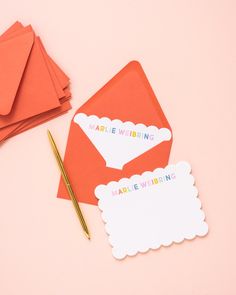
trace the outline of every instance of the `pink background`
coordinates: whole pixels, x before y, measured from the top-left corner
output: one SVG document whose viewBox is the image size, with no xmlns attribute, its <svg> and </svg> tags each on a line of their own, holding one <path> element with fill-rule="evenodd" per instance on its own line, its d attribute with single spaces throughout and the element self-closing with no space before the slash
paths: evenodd
<svg viewBox="0 0 236 295">
<path fill-rule="evenodd" d="M 42 38 L 48 51 L 71 77 L 74 109 L 66 115 L 27 132 L 10 140 L 0 148 L 0 295 L 62 295 L 93 294 L 118 295 L 122 294 L 151 295 L 232 295 L 236 294 L 235 272 L 236 262 L 236 231 L 235 154 L 236 92 L 235 87 L 236 67 L 235 14 L 236 2 L 227 0 L 172 0 L 161 1 L 157 0 L 57 1 L 8 0 L 1 3 L 0 16 L 0 28 L 2 32 L 17 19 L 26 24 L 31 23 Z M 89 243 L 81 233 L 80 226 L 69 201 L 56 199 L 56 195 L 59 173 L 46 136 L 46 129 L 50 128 L 63 154 L 70 122 L 75 110 L 127 63 L 135 58 L 141 62 L 173 129 L 174 141 L 170 161 L 174 163 L 184 159 L 191 162 L 210 231 L 207 237 L 200 238 L 117 262 L 112 256 L 98 208 L 90 205 L 81 205 L 93 237 Z"/>
</svg>

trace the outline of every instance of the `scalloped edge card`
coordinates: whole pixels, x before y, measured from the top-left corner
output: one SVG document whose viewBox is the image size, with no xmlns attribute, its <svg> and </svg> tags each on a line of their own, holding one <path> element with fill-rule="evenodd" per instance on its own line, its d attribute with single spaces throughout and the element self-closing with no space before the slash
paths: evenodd
<svg viewBox="0 0 236 295">
<path fill-rule="evenodd" d="M 123 122 L 118 119 L 112 120 L 106 117 L 99 118 L 94 115 L 87 116 L 85 113 L 77 113 L 74 118 L 74 122 L 78 124 L 99 152 L 106 162 L 107 167 L 118 169 L 122 169 L 124 165 L 164 141 L 169 141 L 171 138 L 171 131 L 166 128 L 159 128 L 155 126 L 145 126 L 143 123 L 135 124 L 129 121 Z"/>
<path fill-rule="evenodd" d="M 161 246 L 168 246 L 174 243 L 180 243 L 185 239 L 190 240 L 198 236 L 203 236 L 207 234 L 208 230 L 208 226 L 205 221 L 205 217 L 204 213 L 201 209 L 201 203 L 198 197 L 198 192 L 194 184 L 194 179 L 191 173 L 191 168 L 188 162 L 180 162 L 175 165 L 169 165 L 164 168 L 158 168 L 151 172 L 145 172 L 141 175 L 135 175 L 129 178 L 124 178 L 117 182 L 113 181 L 105 185 L 100 185 L 95 188 L 95 195 L 99 199 L 98 205 L 102 213 L 102 219 L 106 223 L 105 227 L 106 231 L 109 236 L 109 241 L 112 247 L 112 253 L 115 258 L 122 259 L 127 256 L 135 256 L 138 252 L 143 253 L 151 249 L 157 249 Z"/>
</svg>

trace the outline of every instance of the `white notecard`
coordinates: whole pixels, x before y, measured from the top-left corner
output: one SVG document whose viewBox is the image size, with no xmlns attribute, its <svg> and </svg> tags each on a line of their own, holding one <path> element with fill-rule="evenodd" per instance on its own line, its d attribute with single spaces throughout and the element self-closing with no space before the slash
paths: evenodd
<svg viewBox="0 0 236 295">
<path fill-rule="evenodd" d="M 191 166 L 186 162 L 180 162 L 175 165 L 168 165 L 165 169 L 159 168 L 151 172 L 145 172 L 141 175 L 134 175 L 128 179 L 124 178 L 117 182 L 111 182 L 106 185 L 100 185 L 95 188 L 95 195 L 99 200 L 98 205 L 102 213 L 102 217 L 105 223 L 106 232 L 109 236 L 109 241 L 112 247 L 113 256 L 118 259 L 122 259 L 127 255 L 131 256 L 135 255 L 139 252 L 143 253 L 151 249 L 157 249 L 161 246 L 168 246 L 174 242 L 179 243 L 186 239 L 192 239 L 197 236 L 202 236 L 206 235 L 208 231 L 208 227 L 205 221 L 205 216 L 201 208 L 201 203 L 198 197 L 198 192 L 194 184 L 194 179 L 191 173 Z"/>
</svg>

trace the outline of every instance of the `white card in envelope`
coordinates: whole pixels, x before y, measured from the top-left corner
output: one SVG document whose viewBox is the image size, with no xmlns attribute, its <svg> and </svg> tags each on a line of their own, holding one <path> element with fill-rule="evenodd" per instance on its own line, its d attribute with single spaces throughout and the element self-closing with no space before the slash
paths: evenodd
<svg viewBox="0 0 236 295">
<path fill-rule="evenodd" d="M 123 122 L 117 119 L 113 120 L 106 117 L 100 118 L 94 115 L 88 116 L 83 113 L 78 113 L 74 118 L 74 122 L 78 124 L 94 145 L 106 162 L 106 166 L 111 168 L 122 169 L 125 164 L 157 145 L 165 141 L 169 141 L 171 138 L 171 131 L 166 128 L 158 128 L 155 126 L 145 126 L 143 123 L 135 124 L 129 121 Z"/>
<path fill-rule="evenodd" d="M 157 249 L 161 246 L 168 246 L 174 242 L 179 243 L 186 239 L 192 239 L 197 236 L 202 236 L 206 235 L 208 231 L 208 227 L 205 221 L 205 216 L 201 208 L 201 203 L 198 197 L 198 192 L 194 184 L 194 179 L 191 173 L 191 166 L 186 162 L 180 162 L 175 165 L 168 165 L 165 169 L 159 168 L 151 172 L 145 172 L 141 175 L 135 175 L 128 179 L 124 178 L 117 182 L 111 182 L 106 185 L 100 185 L 95 188 L 95 195 L 99 200 L 98 205 L 102 213 L 102 217 L 105 223 L 106 231 L 109 236 L 109 241 L 112 247 L 113 256 L 118 259 L 123 259 L 126 255 L 133 256 L 139 252 L 143 253 L 151 249 Z"/>
</svg>

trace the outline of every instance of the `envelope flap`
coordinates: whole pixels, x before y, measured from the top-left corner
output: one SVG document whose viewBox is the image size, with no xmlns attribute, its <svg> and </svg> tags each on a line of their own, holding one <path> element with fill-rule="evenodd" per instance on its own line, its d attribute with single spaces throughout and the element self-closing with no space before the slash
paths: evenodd
<svg viewBox="0 0 236 295">
<path fill-rule="evenodd" d="M 113 120 L 118 118 L 122 121 L 131 121 L 136 124 L 141 123 L 147 126 L 154 125 L 158 126 L 159 128 L 164 127 L 171 129 L 171 127 L 166 118 L 164 113 L 150 84 L 141 65 L 138 61 L 131 61 L 106 84 L 85 103 L 81 106 L 77 112 L 82 112 L 88 115 L 95 115 L 99 117 L 108 117 Z"/>
<path fill-rule="evenodd" d="M 19 87 L 22 76 L 27 63 L 34 40 L 34 36 L 33 32 L 28 32 L 21 35 L 7 40 L 0 43 L 0 98 L 0 115 L 6 115 L 10 113 L 17 91 Z"/>
</svg>

